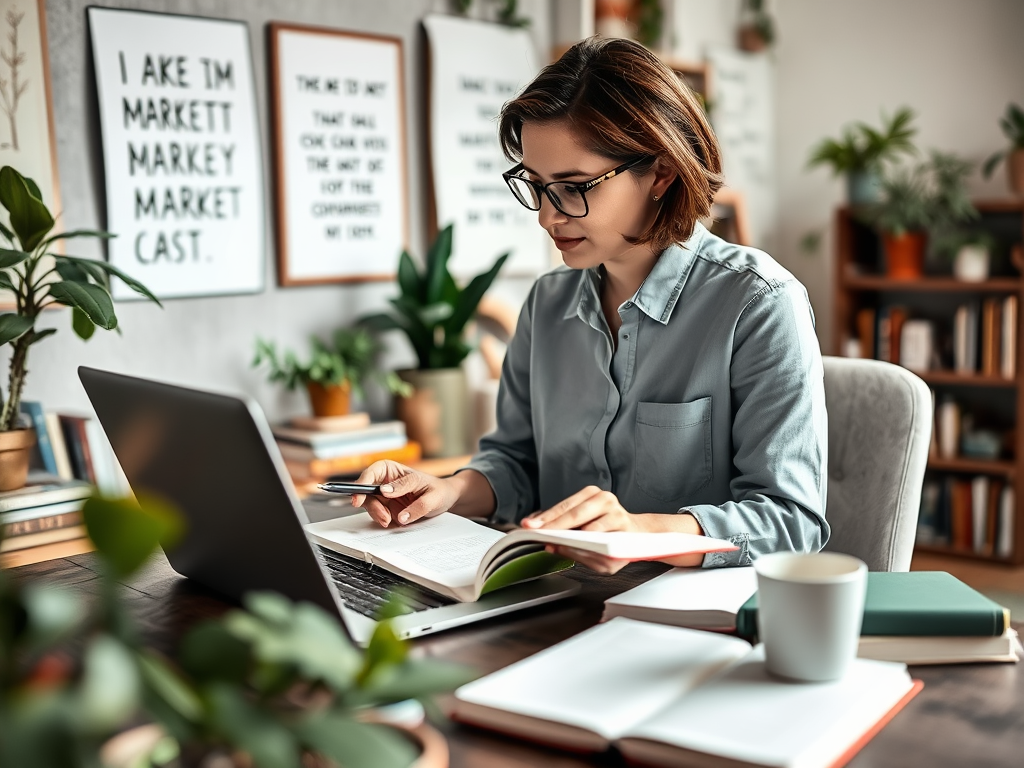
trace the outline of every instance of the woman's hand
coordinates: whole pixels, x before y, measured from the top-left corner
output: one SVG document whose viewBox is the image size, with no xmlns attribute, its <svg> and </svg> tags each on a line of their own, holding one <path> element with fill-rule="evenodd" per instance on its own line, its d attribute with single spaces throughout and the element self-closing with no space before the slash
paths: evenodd
<svg viewBox="0 0 1024 768">
<path fill-rule="evenodd" d="M 624 509 L 614 494 L 594 486 L 589 486 L 546 510 L 535 513 L 523 519 L 522 526 L 527 529 L 553 529 L 560 530 L 657 532 L 678 531 L 702 535 L 703 532 L 693 515 L 633 514 Z M 571 548 L 548 546 L 547 550 L 575 560 L 599 573 L 614 574 L 629 562 Z M 684 555 L 663 561 L 675 566 L 700 566 L 704 555 Z"/>
<path fill-rule="evenodd" d="M 433 516 L 449 510 L 458 499 L 458 493 L 448 478 L 438 478 L 415 470 L 393 461 L 386 460 L 373 463 L 361 474 L 356 483 L 381 485 L 381 495 L 354 494 L 351 498 L 353 506 L 364 508 L 375 521 L 383 527 L 391 525 L 405 525 L 420 519 Z"/>
</svg>

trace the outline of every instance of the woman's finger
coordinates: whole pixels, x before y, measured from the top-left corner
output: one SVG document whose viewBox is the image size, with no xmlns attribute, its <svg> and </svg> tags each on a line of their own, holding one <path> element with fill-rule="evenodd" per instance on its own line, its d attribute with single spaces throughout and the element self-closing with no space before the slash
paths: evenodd
<svg viewBox="0 0 1024 768">
<path fill-rule="evenodd" d="M 532 528 L 572 529 L 592 518 L 586 516 L 596 514 L 595 507 L 586 505 L 604 492 L 595 486 L 589 486 L 555 505 L 547 510 L 524 519 L 522 523 L 523 527 Z"/>
<path fill-rule="evenodd" d="M 364 509 L 379 525 L 386 528 L 392 522 L 392 516 L 390 512 L 379 500 L 372 497 L 367 497 Z"/>
</svg>

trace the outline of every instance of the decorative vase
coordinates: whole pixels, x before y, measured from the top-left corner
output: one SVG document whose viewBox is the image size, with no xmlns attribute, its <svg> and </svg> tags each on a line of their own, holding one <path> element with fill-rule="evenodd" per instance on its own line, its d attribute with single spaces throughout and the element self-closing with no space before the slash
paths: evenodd
<svg viewBox="0 0 1024 768">
<path fill-rule="evenodd" d="M 953 265 L 953 274 L 959 280 L 969 282 L 981 282 L 987 279 L 989 275 L 990 252 L 987 247 L 975 244 L 969 244 L 961 247 L 956 254 Z"/>
<path fill-rule="evenodd" d="M 317 382 L 307 382 L 306 386 L 314 416 L 319 417 L 341 416 L 350 413 L 351 384 L 346 381 L 338 385 L 323 385 Z"/>
<path fill-rule="evenodd" d="M 460 367 L 443 369 L 410 369 L 397 372 L 400 378 L 411 385 L 415 392 L 410 396 L 396 400 L 397 415 L 406 425 L 408 438 L 420 443 L 425 458 L 443 458 L 463 455 L 470 452 L 470 422 L 472 410 L 468 394 L 468 386 L 464 370 Z"/>
<path fill-rule="evenodd" d="M 1014 149 L 1007 157 L 1008 176 L 1011 189 L 1014 194 L 1018 196 L 1024 196 L 1024 149 Z"/>
<path fill-rule="evenodd" d="M 0 491 L 7 491 L 19 489 L 25 485 L 29 468 L 31 450 L 36 441 L 35 431 L 29 429 L 16 429 L 0 433 Z"/>
<path fill-rule="evenodd" d="M 635 34 L 635 29 L 629 21 L 629 15 L 632 8 L 632 0 L 595 0 L 595 32 L 599 35 L 605 37 L 632 38 Z"/>
<path fill-rule="evenodd" d="M 846 176 L 847 188 L 847 202 L 852 206 L 872 204 L 881 200 L 881 177 L 877 172 L 870 170 L 850 171 Z"/>
<path fill-rule="evenodd" d="M 886 272 L 888 277 L 895 279 L 919 279 L 923 274 L 926 237 L 925 232 L 905 232 L 898 236 L 891 233 L 884 233 L 882 237 L 886 261 Z"/>
</svg>

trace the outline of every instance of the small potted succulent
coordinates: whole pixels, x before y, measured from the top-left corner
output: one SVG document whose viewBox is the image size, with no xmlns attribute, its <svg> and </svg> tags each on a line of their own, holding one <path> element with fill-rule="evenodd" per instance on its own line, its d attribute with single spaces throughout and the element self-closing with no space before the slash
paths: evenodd
<svg viewBox="0 0 1024 768">
<path fill-rule="evenodd" d="M 453 227 L 450 225 L 441 231 L 428 252 L 424 271 L 419 272 L 406 251 L 400 257 L 398 277 L 400 296 L 389 300 L 393 307 L 391 312 L 368 315 L 360 319 L 360 323 L 375 331 L 400 330 L 405 333 L 418 358 L 418 368 L 397 373 L 416 390 L 410 397 L 398 400 L 399 417 L 406 423 L 408 436 L 419 443 L 426 457 L 450 457 L 468 453 L 470 448 L 470 414 L 467 382 L 461 364 L 472 349 L 464 337 L 465 328 L 509 255 L 501 255 L 487 271 L 472 278 L 464 288 L 460 288 L 448 270 L 447 264 L 451 254 Z"/>
<path fill-rule="evenodd" d="M 90 339 L 97 327 L 107 330 L 117 329 L 118 323 L 110 293 L 110 278 L 117 277 L 134 290 L 159 305 L 158 299 L 142 284 L 105 261 L 81 258 L 53 252 L 59 241 L 75 238 L 110 238 L 110 232 L 79 230 L 54 233 L 55 219 L 44 203 L 38 186 L 9 165 L 0 169 L 0 203 L 9 215 L 9 227 L 0 224 L 0 236 L 7 245 L 0 248 L 0 288 L 13 293 L 14 310 L 0 313 L 0 345 L 11 345 L 7 396 L 0 410 L 0 491 L 23 487 L 27 476 L 30 451 L 34 443 L 34 432 L 19 428 L 18 420 L 21 400 L 28 371 L 27 361 L 30 348 L 56 332 L 53 328 L 37 330 L 36 325 L 42 311 L 52 306 L 71 307 L 71 327 L 82 340 Z"/>
<path fill-rule="evenodd" d="M 1014 103 L 1010 103 L 1007 107 L 1005 115 L 1000 119 L 1000 126 L 1010 143 L 1009 148 L 996 152 L 988 158 L 983 167 L 984 177 L 989 178 L 998 164 L 1005 158 L 1007 164 L 1010 189 L 1018 196 L 1024 196 L 1024 109 Z"/>
<path fill-rule="evenodd" d="M 353 646 L 336 618 L 311 603 L 295 603 L 273 592 L 247 594 L 243 607 L 189 628 L 172 659 L 146 645 L 121 586 L 141 569 L 158 546 L 172 547 L 182 532 L 181 518 L 173 507 L 140 493 L 138 502 L 94 497 L 85 502 L 83 519 L 101 566 L 99 599 L 87 605 L 72 591 L 19 581 L 0 568 L 0 766 L 62 766 L 67 768 L 407 768 L 440 741 L 442 758 L 447 756 L 442 737 L 427 726 L 413 732 L 379 723 L 373 714 L 388 704 L 445 692 L 474 677 L 467 668 L 433 659 L 411 660 L 387 621 L 381 621 L 365 653 Z M 423 743 L 422 735 L 433 735 L 435 745 Z"/>
<path fill-rule="evenodd" d="M 307 389 L 314 416 L 322 418 L 349 414 L 351 394 L 362 397 L 364 383 L 368 380 L 375 380 L 393 394 L 404 396 L 411 393 L 411 387 L 392 372 L 382 372 L 377 369 L 376 361 L 382 347 L 365 328 L 354 327 L 337 329 L 328 343 L 315 336 L 310 338 L 311 351 L 307 362 L 303 362 L 291 351 L 287 349 L 280 357 L 273 342 L 257 339 L 253 367 L 266 366 L 269 381 L 284 384 L 290 391 L 302 385 Z"/>
<path fill-rule="evenodd" d="M 917 131 L 912 125 L 915 114 L 910 108 L 902 107 L 889 119 L 883 113 L 881 129 L 876 129 L 862 122 L 844 128 L 840 139 L 824 139 L 813 148 L 808 163 L 808 167 L 825 166 L 830 167 L 836 176 L 845 174 L 847 182 L 847 199 L 850 205 L 860 205 L 878 202 L 882 195 L 882 178 L 886 165 L 902 155 L 917 152 L 911 140 Z"/>
</svg>

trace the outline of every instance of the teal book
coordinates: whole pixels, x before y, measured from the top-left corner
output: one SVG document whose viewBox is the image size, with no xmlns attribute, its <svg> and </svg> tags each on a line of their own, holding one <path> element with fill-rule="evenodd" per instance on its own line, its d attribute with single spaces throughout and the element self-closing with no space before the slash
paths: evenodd
<svg viewBox="0 0 1024 768">
<path fill-rule="evenodd" d="M 1010 611 L 946 572 L 915 571 L 911 572 L 870 572 L 868 576 L 862 635 L 893 636 L 994 637 L 1003 635 L 1010 626 Z M 757 634 L 757 596 L 756 592 L 740 609 L 737 615 L 737 632 L 741 637 L 754 638 Z"/>
</svg>

